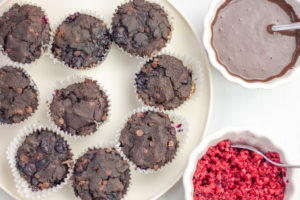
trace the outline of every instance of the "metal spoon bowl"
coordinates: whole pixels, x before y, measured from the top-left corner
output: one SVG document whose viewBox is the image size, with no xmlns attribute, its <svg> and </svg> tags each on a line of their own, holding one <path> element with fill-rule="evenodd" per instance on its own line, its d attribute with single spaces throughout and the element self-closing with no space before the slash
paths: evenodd
<svg viewBox="0 0 300 200">
<path fill-rule="evenodd" d="M 284 168 L 300 168 L 300 165 L 292 165 L 277 163 L 269 159 L 267 156 L 257 149 L 251 146 L 238 144 L 232 144 L 231 147 L 241 149 L 245 149 L 251 151 L 252 151 L 259 154 L 263 156 L 265 160 L 266 160 L 270 163 L 276 166 L 278 166 Z"/>
</svg>

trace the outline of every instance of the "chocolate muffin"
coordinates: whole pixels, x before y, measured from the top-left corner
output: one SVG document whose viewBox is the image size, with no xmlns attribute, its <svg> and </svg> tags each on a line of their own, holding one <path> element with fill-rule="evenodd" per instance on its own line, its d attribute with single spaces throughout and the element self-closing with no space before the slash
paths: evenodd
<svg viewBox="0 0 300 200">
<path fill-rule="evenodd" d="M 64 182 L 68 174 L 69 167 L 72 163 L 72 154 L 70 149 L 66 141 L 62 137 L 58 135 L 54 132 L 45 128 L 35 131 L 31 134 L 26 137 L 24 141 L 20 146 L 17 151 L 16 160 L 16 166 L 19 171 L 21 176 L 27 181 L 33 190 L 42 190 L 54 187 Z"/>
<path fill-rule="evenodd" d="M 68 18 L 57 28 L 51 50 L 55 58 L 56 58 L 62 61 L 67 65 L 72 68 L 79 69 L 84 69 L 92 67 L 104 59 L 110 49 L 112 41 L 111 40 L 111 36 L 109 30 L 103 21 L 92 16 L 84 14 L 78 12 L 68 17 Z"/>
<path fill-rule="evenodd" d="M 34 84 L 28 75 L 23 70 L 9 66 L 5 66 L 0 68 L 0 124 L 12 124 L 19 123 L 23 121 L 33 114 L 36 110 L 39 104 L 38 99 L 38 93 L 36 89 Z"/>
<path fill-rule="evenodd" d="M 0 44 L 4 51 L 12 61 L 18 62 L 23 64 L 32 62 L 41 57 L 43 45 L 48 45 L 50 41 L 50 31 L 49 21 L 44 12 L 40 7 L 35 6 L 26 4 L 20 5 L 16 3 L 6 12 L 0 18 Z"/>
<path fill-rule="evenodd" d="M 82 136 L 89 135 L 97 130 L 98 125 L 106 120 L 108 115 L 109 106 L 109 102 L 105 92 L 101 90 L 97 82 L 89 79 L 85 79 L 84 82 L 72 84 L 65 88 L 54 91 L 56 92 L 50 105 L 50 114 L 51 118 L 55 123 L 59 127 L 64 131 L 69 133 L 72 135 L 77 135 Z"/>
<path fill-rule="evenodd" d="M 128 189 L 130 180 L 130 171 L 128 163 L 124 160 L 121 157 L 114 149 L 101 148 L 99 149 L 91 149 L 77 160 L 74 170 L 73 182 L 73 186 L 75 195 L 83 200 L 96 200 L 100 199 L 111 200 L 120 200 L 126 193 Z"/>
<path fill-rule="evenodd" d="M 171 36 L 172 28 L 170 23 L 168 19 L 168 14 L 164 11 L 160 5 L 143 0 L 133 0 L 118 7 L 113 17 L 112 22 L 112 36 L 115 43 L 125 51 L 135 56 L 146 57 L 151 57 L 163 48 L 169 40 Z"/>
<path fill-rule="evenodd" d="M 161 55 L 152 59 L 145 63 L 141 70 L 136 76 L 135 82 L 137 90 L 138 97 L 147 105 L 153 106 L 168 110 L 173 109 L 178 107 L 188 99 L 192 95 L 193 87 L 192 72 L 187 69 L 184 65 L 182 61 L 172 56 L 166 55 Z"/>
<path fill-rule="evenodd" d="M 163 113 L 159 112 L 147 111 L 149 112 L 139 112 L 131 116 L 128 120 L 125 126 L 122 130 L 119 140 L 121 149 L 128 159 L 134 163 L 138 168 L 143 169 L 152 169 L 157 170 L 173 159 L 179 146 L 179 142 L 176 137 L 176 130 L 173 126 L 169 116 Z"/>
</svg>

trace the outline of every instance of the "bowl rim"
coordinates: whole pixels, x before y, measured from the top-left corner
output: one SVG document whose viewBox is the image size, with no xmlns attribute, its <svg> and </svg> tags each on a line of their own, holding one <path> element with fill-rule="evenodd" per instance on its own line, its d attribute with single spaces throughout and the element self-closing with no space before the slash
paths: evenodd
<svg viewBox="0 0 300 200">
<path fill-rule="evenodd" d="M 268 132 L 255 129 L 251 127 L 226 127 L 221 129 L 211 134 L 207 135 L 206 134 L 200 144 L 196 147 L 190 155 L 186 169 L 183 176 L 184 195 L 186 200 L 193 200 L 193 186 L 191 178 L 193 176 L 196 164 L 199 158 L 198 154 L 205 153 L 210 145 L 208 144 L 214 140 L 218 140 L 222 141 L 221 137 L 227 134 L 233 133 L 237 134 L 238 133 L 250 133 L 254 138 L 258 138 L 262 139 L 263 138 L 268 139 L 275 148 L 276 150 L 277 148 L 279 153 L 280 151 L 284 154 L 284 158 L 287 163 L 289 163 L 289 161 L 281 147 L 282 147 L 278 142 L 274 142 L 271 138 L 266 136 L 264 133 Z M 294 184 L 292 178 L 288 178 L 288 183 L 290 186 L 292 191 L 294 190 Z M 293 169 L 289 169 L 289 174 L 293 173 Z M 292 193 L 291 194 L 288 196 L 292 196 Z"/>
<path fill-rule="evenodd" d="M 300 69 L 299 65 L 298 60 L 293 68 L 290 69 L 283 75 L 266 82 L 248 82 L 239 77 L 230 74 L 225 67 L 217 61 L 217 56 L 215 51 L 211 43 L 212 33 L 211 26 L 214 19 L 216 15 L 217 9 L 227 0 L 212 0 L 208 11 L 204 19 L 204 27 L 203 36 L 202 38 L 204 46 L 208 55 L 209 60 L 212 66 L 216 69 L 228 80 L 232 82 L 237 83 L 243 87 L 245 88 L 252 89 L 272 89 L 284 83 L 286 83 L 290 81 L 299 73 Z M 289 2 L 292 0 L 287 0 L 287 4 L 288 2 L 292 7 L 293 5 Z"/>
</svg>

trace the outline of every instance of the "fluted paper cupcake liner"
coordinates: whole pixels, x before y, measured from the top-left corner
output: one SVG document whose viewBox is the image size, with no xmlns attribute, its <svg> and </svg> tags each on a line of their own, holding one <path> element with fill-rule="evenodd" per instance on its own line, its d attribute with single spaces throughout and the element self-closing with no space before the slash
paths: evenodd
<svg viewBox="0 0 300 200">
<path fill-rule="evenodd" d="M 153 107 L 145 106 L 134 110 L 127 115 L 129 116 L 127 116 L 122 124 L 122 126 L 117 132 L 115 140 L 116 146 L 117 151 L 120 152 L 121 156 L 130 163 L 131 166 L 133 170 L 137 170 L 139 172 L 143 174 L 149 174 L 156 173 L 161 171 L 167 167 L 172 164 L 173 161 L 177 159 L 178 155 L 182 152 L 184 144 L 185 144 L 188 137 L 189 125 L 187 121 L 184 117 L 176 115 L 175 114 L 174 112 L 168 111 L 161 111 L 158 109 Z M 146 169 L 142 169 L 138 167 L 135 163 L 128 159 L 126 155 L 123 153 L 121 145 L 119 139 L 121 135 L 121 132 L 125 126 L 131 116 L 137 113 L 141 112 L 143 113 L 148 111 L 150 111 L 163 113 L 168 115 L 171 121 L 173 126 L 176 130 L 176 137 L 179 143 L 176 153 L 172 160 L 170 162 L 166 163 L 157 170 L 151 169 L 152 168 Z"/>
<path fill-rule="evenodd" d="M 100 144 L 94 145 L 90 147 L 87 148 L 79 153 L 75 160 L 75 165 L 77 161 L 77 160 L 86 153 L 91 150 L 107 148 L 110 149 L 115 149 L 115 142 L 103 142 Z M 130 176 L 129 180 L 129 184 L 126 192 L 121 200 L 124 200 L 128 194 L 128 192 L 132 186 L 132 174 L 131 170 L 133 170 L 129 168 L 129 172 Z M 116 148 L 116 152 L 120 154 L 120 157 L 128 162 L 120 153 Z M 78 195 L 77 199 L 81 199 Z M 73 179 L 72 181 L 72 186 L 73 184 Z M 128 163 L 130 167 L 130 163 Z M 75 168 L 74 169 L 75 171 Z M 74 175 L 74 172 L 73 173 Z"/>
<path fill-rule="evenodd" d="M 201 65 L 200 61 L 190 56 L 184 56 L 174 52 L 165 50 L 161 52 L 154 57 L 143 61 L 139 64 L 137 71 L 135 74 L 138 74 L 143 66 L 152 59 L 158 56 L 165 55 L 167 55 L 172 56 L 182 61 L 184 66 L 188 68 L 188 70 L 192 72 L 192 80 L 193 84 L 190 96 L 183 103 L 177 107 L 172 109 L 168 109 L 171 111 L 176 111 L 181 108 L 193 101 L 198 99 L 200 96 L 202 85 L 204 78 L 203 69 Z M 134 81 L 134 88 L 136 95 L 136 97 L 142 106 L 151 106 L 153 105 L 148 105 L 138 96 L 137 87 L 137 86 Z M 154 106 L 152 107 L 157 107 L 158 109 L 158 106 Z M 168 110 L 164 108 L 163 108 L 163 110 Z"/>
<path fill-rule="evenodd" d="M 48 47 L 48 55 L 50 58 L 54 63 L 55 64 L 59 64 L 63 67 L 66 67 L 70 69 L 70 70 L 74 70 L 87 71 L 94 68 L 99 66 L 105 61 L 108 56 L 108 55 L 111 50 L 112 44 L 112 40 L 108 50 L 104 56 L 102 61 L 98 61 L 98 62 L 88 67 L 79 69 L 70 67 L 69 65 L 59 58 L 55 57 L 52 51 L 51 50 L 55 36 L 56 32 L 58 28 L 72 13 L 71 14 L 67 14 L 59 19 L 57 23 L 55 23 L 52 30 L 50 39 L 50 43 Z M 85 14 L 94 17 L 99 20 L 102 20 L 105 24 L 110 33 L 111 33 L 110 28 L 101 15 L 93 11 L 84 9 L 80 9 L 78 12 L 81 14 Z"/>
<path fill-rule="evenodd" d="M 118 49 L 122 51 L 123 53 L 131 58 L 148 59 L 151 57 L 155 56 L 160 52 L 167 48 L 168 45 L 170 44 L 174 30 L 174 25 L 173 21 L 174 17 L 172 17 L 172 16 L 168 10 L 165 6 L 163 6 L 161 2 L 157 0 L 145 0 L 148 2 L 158 4 L 164 11 L 167 15 L 168 16 L 168 20 L 171 26 L 171 31 L 168 37 L 168 39 L 164 46 L 159 50 L 154 51 L 150 57 L 146 56 L 144 56 L 134 55 L 126 51 L 121 47 L 118 45 L 113 41 L 115 45 L 116 45 Z M 131 2 L 133 0 L 126 0 L 119 5 L 118 5 L 113 14 L 113 17 L 115 13 L 117 13 L 118 8 L 123 5 Z M 112 23 L 111 26 L 111 31 L 113 31 L 112 28 Z"/>
<path fill-rule="evenodd" d="M 63 89 L 73 84 L 80 83 L 82 83 L 87 79 L 91 80 L 96 82 L 99 87 L 99 89 L 103 91 L 107 97 L 108 105 L 107 119 L 103 122 L 96 122 L 97 126 L 95 131 L 87 135 L 73 135 L 70 133 L 66 131 L 62 130 L 68 138 L 78 139 L 82 139 L 86 137 L 96 133 L 99 129 L 101 125 L 102 126 L 110 121 L 111 113 L 111 101 L 110 96 L 107 90 L 96 80 L 91 77 L 90 77 L 83 75 L 72 75 L 74 76 L 70 76 L 63 80 L 59 81 L 56 82 L 53 89 L 51 90 L 51 94 L 47 100 L 47 107 L 46 105 L 48 119 L 50 124 L 57 127 L 59 129 L 61 128 L 57 125 L 55 123 L 52 119 L 51 114 L 50 106 L 52 102 L 55 95 L 57 89 L 58 90 Z"/>
<path fill-rule="evenodd" d="M 41 103 L 40 97 L 40 93 L 37 86 L 31 77 L 27 72 L 26 70 L 21 67 L 13 67 L 20 70 L 29 78 L 30 82 L 30 86 L 32 86 L 36 92 L 37 94 L 37 102 L 38 104 L 36 109 L 34 110 L 33 111 L 27 118 L 22 121 L 18 123 L 6 124 L 8 123 L 1 123 L 0 121 L 0 127 L 16 127 L 18 125 L 22 124 L 26 122 L 39 110 L 40 106 L 40 101 Z M 6 65 L 2 66 L 1 65 L 0 69 L 5 66 L 10 66 L 12 65 Z"/>
<path fill-rule="evenodd" d="M 42 44 L 41 55 L 41 56 L 30 63 L 22 63 L 11 60 L 5 51 L 2 45 L 0 45 L 0 51 L 3 56 L 3 63 L 7 64 L 5 65 L 10 65 L 16 67 L 27 67 L 33 65 L 35 65 L 45 54 L 50 44 L 50 40 L 49 43 L 47 44 Z M 49 15 L 48 14 L 42 6 L 36 3 L 33 3 L 29 1 L 25 1 L 22 0 L 14 2 L 8 4 L 2 12 L 0 12 L 0 16 L 4 16 L 2 15 L 9 10 L 13 5 L 17 3 L 18 4 L 21 6 L 26 4 L 38 7 L 45 13 L 45 17 L 48 19 L 49 19 Z M 51 40 L 51 33 L 53 29 L 51 22 L 49 22 L 50 30 L 50 38 Z"/>
<path fill-rule="evenodd" d="M 18 148 L 21 146 L 27 136 L 38 130 L 46 130 L 55 132 L 55 133 L 63 138 L 64 138 L 62 133 L 57 129 L 54 127 L 46 127 L 38 125 L 32 125 L 25 127 L 14 139 L 9 145 L 6 153 L 8 162 L 12 172 L 17 190 L 20 195 L 25 198 L 33 199 L 38 198 L 43 198 L 48 195 L 52 193 L 56 192 L 65 186 L 69 180 L 71 176 L 72 166 L 69 166 L 67 177 L 65 178 L 63 182 L 58 185 L 54 187 L 42 190 L 37 191 L 33 191 L 31 185 L 22 177 L 21 176 L 19 171 L 16 166 L 16 156 Z M 68 143 L 68 147 L 71 151 L 69 144 Z"/>
</svg>

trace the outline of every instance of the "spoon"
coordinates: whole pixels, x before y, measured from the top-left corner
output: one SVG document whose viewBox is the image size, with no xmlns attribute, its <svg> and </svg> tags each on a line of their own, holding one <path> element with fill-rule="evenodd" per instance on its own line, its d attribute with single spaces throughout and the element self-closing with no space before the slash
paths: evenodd
<svg viewBox="0 0 300 200">
<path fill-rule="evenodd" d="M 232 145 L 231 146 L 231 147 L 241 149 L 246 149 L 250 151 L 252 151 L 259 154 L 263 156 L 265 160 L 266 160 L 270 163 L 276 166 L 278 166 L 284 168 L 300 168 L 300 165 L 292 165 L 277 163 L 271 160 L 261 152 L 255 148 L 251 146 L 246 145 L 234 144 Z"/>
<path fill-rule="evenodd" d="M 300 22 L 295 22 L 295 23 L 280 25 L 273 25 L 272 27 L 272 31 L 282 31 L 293 30 L 300 29 Z"/>
</svg>

